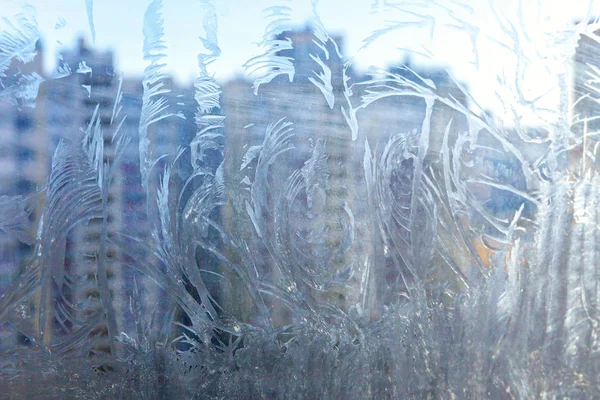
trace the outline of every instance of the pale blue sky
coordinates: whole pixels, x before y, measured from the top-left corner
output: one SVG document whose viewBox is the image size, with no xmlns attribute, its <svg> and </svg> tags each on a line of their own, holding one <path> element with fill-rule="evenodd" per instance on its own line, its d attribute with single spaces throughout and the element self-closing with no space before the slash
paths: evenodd
<svg viewBox="0 0 600 400">
<path fill-rule="evenodd" d="M 437 0 L 438 7 L 429 0 L 426 6 L 412 9 L 430 17 L 435 26 L 434 37 L 430 36 L 432 26 L 411 27 L 394 30 L 377 39 L 367 48 L 361 50 L 362 41 L 374 31 L 401 21 L 414 21 L 420 17 L 382 7 L 384 0 L 320 0 L 317 9 L 322 22 L 331 34 L 342 34 L 345 39 L 345 56 L 354 59 L 355 66 L 365 69 L 371 66 L 384 67 L 389 63 L 401 61 L 407 48 L 423 53 L 431 52 L 433 60 L 419 59 L 424 64 L 440 63 L 449 67 L 458 78 L 468 83 L 474 94 L 483 104 L 491 102 L 497 75 L 510 74 L 513 53 L 494 41 L 506 44 L 511 40 L 499 28 L 486 0 L 468 2 L 472 9 L 460 6 L 457 0 Z M 222 54 L 219 60 L 210 67 L 219 80 L 243 73 L 242 64 L 261 50 L 255 44 L 261 40 L 266 24 L 262 10 L 271 5 L 289 4 L 294 11 L 291 21 L 300 26 L 312 17 L 311 0 L 215 0 L 218 23 L 218 36 Z M 117 60 L 117 70 L 128 76 L 140 76 L 147 63 L 143 59 L 143 14 L 150 0 L 95 0 L 93 5 L 97 47 L 114 49 Z M 203 49 L 198 36 L 202 35 L 202 0 L 164 0 L 165 38 L 168 47 L 167 70 L 181 82 L 193 79 L 198 73 L 196 56 Z M 80 35 L 91 38 L 84 0 L 31 0 L 27 2 L 36 8 L 39 28 L 44 39 L 49 66 L 60 42 L 69 47 L 73 46 L 76 37 Z M 523 0 L 523 25 L 531 28 L 534 36 L 546 28 L 543 24 L 554 24 L 558 21 L 571 21 L 585 15 L 590 6 L 587 0 L 528 0 Z M 508 26 L 514 25 L 524 38 L 543 45 L 548 41 L 543 37 L 532 37 L 531 32 L 520 32 L 519 23 L 519 0 L 495 0 L 497 11 L 504 16 Z M 477 68 L 469 28 L 454 27 L 456 21 L 449 16 L 448 9 L 454 15 L 472 22 L 480 31 L 477 47 L 479 58 Z M 12 17 L 24 0 L 0 0 L 3 7 L 0 16 Z M 543 49 L 535 57 L 540 57 L 539 63 L 546 64 L 548 58 Z M 63 29 L 54 29 L 59 17 L 67 21 Z M 404 6 L 417 0 L 397 0 Z M 535 51 L 524 47 L 518 51 Z M 597 5 L 592 5 L 592 11 L 598 11 Z M 551 42 L 547 50 L 553 51 Z"/>
</svg>

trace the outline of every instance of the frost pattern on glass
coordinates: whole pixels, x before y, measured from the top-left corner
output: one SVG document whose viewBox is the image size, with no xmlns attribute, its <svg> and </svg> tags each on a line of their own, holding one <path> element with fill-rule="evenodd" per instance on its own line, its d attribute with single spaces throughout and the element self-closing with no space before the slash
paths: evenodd
<svg viewBox="0 0 600 400">
<path fill-rule="evenodd" d="M 21 12 L 14 15 L 5 15 L 0 36 L 0 99 L 17 106 L 35 107 L 35 101 L 38 93 L 39 85 L 45 80 L 35 71 L 22 70 L 8 71 L 14 59 L 25 64 L 32 62 L 37 53 L 36 44 L 39 38 L 39 33 L 34 8 L 30 6 L 24 6 Z"/>
<path fill-rule="evenodd" d="M 291 28 L 289 24 L 290 20 L 291 7 L 286 5 L 274 5 L 264 10 L 267 19 L 271 21 L 267 26 L 264 33 L 264 40 L 258 45 L 265 49 L 264 53 L 251 58 L 244 65 L 248 72 L 251 73 L 262 71 L 263 76 L 256 78 L 253 87 L 256 95 L 260 85 L 271 82 L 277 76 L 283 74 L 287 74 L 290 82 L 293 81 L 295 72 L 292 58 L 280 55 L 280 52 L 293 49 L 293 45 L 291 39 L 279 36 Z M 286 4 L 290 1 L 284 0 L 281 4 Z"/>
<path fill-rule="evenodd" d="M 597 163 L 600 90 L 600 28 L 591 2 L 586 15 L 571 16 L 541 4 L 465 3 L 458 1 L 358 2 L 273 0 L 264 11 L 248 3 L 244 22 L 262 14 L 255 42 L 227 31 L 240 20 L 226 3 L 201 0 L 194 9 L 194 33 L 171 5 L 158 0 L 131 4 L 140 17 L 138 50 L 144 70 L 138 75 L 117 71 L 114 53 L 103 49 L 106 4 L 80 1 L 81 20 L 71 20 L 68 12 L 46 18 L 32 5 L 7 5 L 0 35 L 0 390 L 11 398 L 121 398 L 480 398 L 593 397 L 600 392 L 598 377 L 600 297 L 597 257 L 599 181 Z M 83 21 L 91 37 L 50 56 L 43 48 L 43 35 L 59 35 Z M 182 62 L 178 40 L 190 47 L 194 80 L 183 84 L 171 75 Z M 249 56 L 235 65 L 237 75 L 223 73 L 238 51 Z M 43 57 L 57 57 L 55 69 L 47 72 Z"/>
</svg>

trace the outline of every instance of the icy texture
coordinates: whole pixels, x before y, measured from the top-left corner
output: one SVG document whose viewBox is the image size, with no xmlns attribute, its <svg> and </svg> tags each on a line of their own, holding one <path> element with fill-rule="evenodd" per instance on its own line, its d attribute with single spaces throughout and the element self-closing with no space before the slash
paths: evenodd
<svg viewBox="0 0 600 400">
<path fill-rule="evenodd" d="M 38 73 L 31 71 L 13 71 L 7 74 L 9 68 L 13 61 L 28 63 L 32 61 L 37 53 L 36 42 L 39 38 L 39 34 L 34 7 L 24 6 L 22 11 L 15 15 L 4 15 L 4 23 L 0 32 L 0 100 L 19 106 L 35 107 L 35 102 L 38 92 L 40 83 L 44 80 Z"/>
<path fill-rule="evenodd" d="M 153 155 L 150 149 L 150 139 L 147 134 L 151 125 L 175 114 L 174 112 L 169 112 L 170 108 L 169 100 L 163 95 L 170 93 L 170 89 L 165 85 L 168 75 L 164 72 L 166 53 L 167 48 L 163 38 L 164 33 L 162 13 L 162 0 L 152 0 L 145 11 L 143 24 L 144 42 L 143 48 L 145 61 L 150 61 L 144 72 L 142 106 L 139 128 L 139 148 L 141 173 L 144 186 L 148 186 L 148 175 L 158 158 L 158 155 Z"/>
<path fill-rule="evenodd" d="M 261 48 L 244 65 L 245 76 L 220 78 L 220 68 L 235 50 L 223 38 L 220 1 L 200 0 L 193 36 L 196 75 L 193 83 L 179 84 L 168 73 L 168 23 L 162 0 L 143 4 L 143 78 L 115 73 L 112 56 L 81 41 L 77 50 L 63 54 L 53 74 L 43 73 L 35 9 L 29 6 L 6 17 L 0 37 L 0 190 L 0 392 L 11 398 L 478 398 L 587 398 L 598 396 L 600 297 L 598 204 L 600 188 L 597 164 L 600 88 L 600 24 L 588 17 L 578 24 L 537 5 L 466 4 L 460 1 L 375 1 L 358 11 L 370 29 L 354 54 L 342 36 L 326 28 L 325 1 L 276 1 L 266 10 Z M 355 61 L 379 45 L 391 54 L 401 49 L 428 66 L 407 59 L 361 72 Z M 52 15 L 51 29 L 65 31 L 72 22 Z M 85 0 L 85 15 L 95 41 L 91 0 Z M 455 53 L 445 56 L 439 42 L 452 37 Z M 451 58 L 462 75 L 434 66 Z M 504 57 L 501 68 L 493 70 L 497 55 Z M 235 39 L 252 50 L 247 37 Z"/>
<path fill-rule="evenodd" d="M 294 49 L 290 39 L 289 38 L 279 39 L 279 35 L 291 29 L 290 23 L 290 18 L 291 8 L 286 5 L 275 5 L 264 10 L 267 19 L 270 21 L 265 30 L 263 41 L 259 45 L 265 49 L 264 53 L 256 56 L 247 61 L 244 66 L 250 74 L 261 70 L 262 76 L 254 80 L 254 93 L 257 94 L 259 86 L 270 82 L 277 76 L 283 74 L 287 74 L 290 82 L 293 81 L 295 72 L 292 58 L 278 55 L 279 52 Z M 288 4 L 290 1 L 283 0 L 282 4 Z"/>
<path fill-rule="evenodd" d="M 1 44 L 0 57 L 0 78 L 6 78 L 6 71 L 9 67 L 12 60 L 15 58 L 23 62 L 28 62 L 32 60 L 36 53 L 35 48 L 35 44 L 39 36 L 35 19 L 35 9 L 28 7 L 14 17 L 16 23 L 7 18 L 10 16 L 4 16 L 6 25 L 0 37 Z"/>
</svg>

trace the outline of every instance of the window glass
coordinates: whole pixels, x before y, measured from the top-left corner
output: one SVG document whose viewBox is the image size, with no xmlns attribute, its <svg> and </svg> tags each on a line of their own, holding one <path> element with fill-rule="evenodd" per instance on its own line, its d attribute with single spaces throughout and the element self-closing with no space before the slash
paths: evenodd
<svg viewBox="0 0 600 400">
<path fill-rule="evenodd" d="M 599 179 L 596 172 L 600 110 L 600 6 L 592 1 L 340 0 L 172 1 L 0 0 L 0 392 L 11 398 L 448 398 L 590 398 L 598 397 L 600 282 Z"/>
</svg>

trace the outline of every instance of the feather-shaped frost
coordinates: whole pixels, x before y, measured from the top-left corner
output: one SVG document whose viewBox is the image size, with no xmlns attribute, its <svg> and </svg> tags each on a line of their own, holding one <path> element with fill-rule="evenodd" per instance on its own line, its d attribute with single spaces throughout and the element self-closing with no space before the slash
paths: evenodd
<svg viewBox="0 0 600 400">
<path fill-rule="evenodd" d="M 295 148 L 290 142 L 292 135 L 293 127 L 291 122 L 281 119 L 275 123 L 271 123 L 267 128 L 258 160 L 251 192 L 252 204 L 246 204 L 246 208 L 259 235 L 262 236 L 266 228 L 263 213 L 268 208 L 267 199 L 267 193 L 269 189 L 268 178 L 268 171 L 270 166 L 275 162 L 277 157 Z"/>
<path fill-rule="evenodd" d="M 321 60 L 319 56 L 315 56 L 311 55 L 311 57 L 321 68 L 323 72 L 317 73 L 315 72 L 316 77 L 309 77 L 309 79 L 323 94 L 331 110 L 334 108 L 335 98 L 333 91 L 333 87 L 331 83 L 332 75 L 330 68 Z"/>
<path fill-rule="evenodd" d="M 196 174 L 200 172 L 205 164 L 205 153 L 211 149 L 223 154 L 223 139 L 224 116 L 217 114 L 216 110 L 221 108 L 219 102 L 221 90 L 213 75 L 209 73 L 209 65 L 215 61 L 221 53 L 217 39 L 217 18 L 214 5 L 209 1 L 204 1 L 203 6 L 204 13 L 203 26 L 206 36 L 200 38 L 207 52 L 201 52 L 198 56 L 198 62 L 199 74 L 194 83 L 195 92 L 194 96 L 197 106 L 195 117 L 197 132 L 190 144 L 192 167 Z"/>
<path fill-rule="evenodd" d="M 28 244 L 33 244 L 33 239 L 31 235 L 32 224 L 29 220 L 29 216 L 32 210 L 31 199 L 24 198 L 21 196 L 0 196 L 0 229 L 7 233 L 15 236 L 21 241 Z"/>
<path fill-rule="evenodd" d="M 290 29 L 289 23 L 291 12 L 291 8 L 287 6 L 273 6 L 264 10 L 267 19 L 271 21 L 265 30 L 264 36 L 260 46 L 264 49 L 263 53 L 248 60 L 243 66 L 248 74 L 259 73 L 262 75 L 255 79 L 253 86 L 256 95 L 261 84 L 265 84 L 270 82 L 276 77 L 283 74 L 287 75 L 290 82 L 293 82 L 295 71 L 292 58 L 283 56 L 276 54 L 282 51 L 293 49 L 293 44 L 289 38 L 280 39 L 276 38 L 282 33 Z"/>
<path fill-rule="evenodd" d="M 163 38 L 164 34 L 164 22 L 162 12 L 162 0 L 152 0 L 148 6 L 144 15 L 144 23 L 143 27 L 144 39 L 143 51 L 145 60 L 149 62 L 144 72 L 142 104 L 142 109 L 138 131 L 139 135 L 139 143 L 140 165 L 143 185 L 147 188 L 149 172 L 157 157 L 152 154 L 148 132 L 149 126 L 157 122 L 174 115 L 181 117 L 181 114 L 171 111 L 171 106 L 168 99 L 164 96 L 172 91 L 166 87 L 168 76 L 164 70 L 167 46 Z"/>
<path fill-rule="evenodd" d="M 0 82 L 2 82 L 2 78 L 6 78 L 6 71 L 14 58 L 24 63 L 31 62 L 37 53 L 36 48 L 36 43 L 39 38 L 39 33 L 37 23 L 35 19 L 35 9 L 31 6 L 25 6 L 23 12 L 15 16 L 15 21 L 13 22 L 5 18 L 4 22 L 7 24 L 9 29 L 0 32 Z"/>
<path fill-rule="evenodd" d="M 327 155 L 325 151 L 326 147 L 326 143 L 323 139 L 319 139 L 315 145 L 311 158 L 305 162 L 305 164 L 301 171 L 306 183 L 307 199 L 309 208 L 313 208 L 313 202 L 320 196 L 323 203 L 325 202 L 326 192 L 328 188 L 329 170 L 327 163 Z"/>
<path fill-rule="evenodd" d="M 340 53 L 337 45 L 327 32 L 317 12 L 317 5 L 318 1 L 313 1 L 312 7 L 313 5 L 314 32 L 317 39 L 316 43 L 323 53 L 324 59 L 323 61 L 319 54 L 310 54 L 310 58 L 319 66 L 322 72 L 313 71 L 315 77 L 308 77 L 309 81 L 315 85 L 323 94 L 330 108 L 333 109 L 335 102 L 335 96 L 333 92 L 332 77 L 332 72 L 327 63 L 330 59 L 329 51 L 327 48 L 328 44 L 332 44 L 336 50 L 337 54 L 336 55 L 340 58 L 342 57 Z"/>
<path fill-rule="evenodd" d="M 64 259 L 65 243 L 68 232 L 79 222 L 101 216 L 101 202 L 102 196 L 100 188 L 97 184 L 96 173 L 90 164 L 88 156 L 78 145 L 61 141 L 58 146 L 53 157 L 52 169 L 48 182 L 45 208 L 41 231 L 41 241 L 38 245 L 38 251 L 41 267 L 41 295 L 39 315 L 39 324 L 40 334 L 45 344 L 49 344 L 52 340 L 54 333 L 52 326 L 53 310 L 53 297 L 60 293 L 65 282 Z"/>
</svg>

